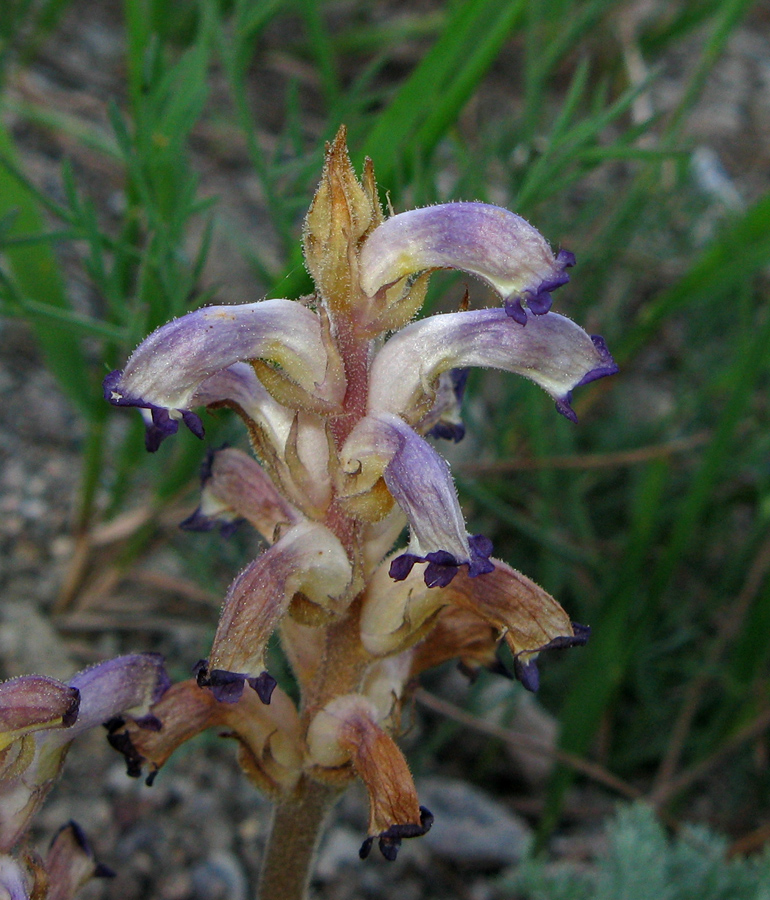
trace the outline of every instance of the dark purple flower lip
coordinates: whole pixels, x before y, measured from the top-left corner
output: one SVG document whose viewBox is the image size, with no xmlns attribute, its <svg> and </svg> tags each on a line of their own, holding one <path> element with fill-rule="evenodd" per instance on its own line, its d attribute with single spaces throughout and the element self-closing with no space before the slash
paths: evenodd
<svg viewBox="0 0 770 900">
<path fill-rule="evenodd" d="M 467 565 L 470 578 L 494 571 L 494 565 L 489 558 L 493 550 L 492 541 L 480 534 L 468 538 L 471 553 L 470 560 L 459 560 L 450 552 L 443 550 L 433 551 L 424 556 L 408 553 L 401 554 L 391 562 L 389 570 L 390 577 L 397 581 L 406 580 L 416 562 L 428 562 L 424 575 L 425 584 L 429 587 L 445 587 L 450 584 L 461 565 Z"/>
<path fill-rule="evenodd" d="M 199 475 L 201 488 L 204 488 L 213 475 L 213 466 L 216 454 L 220 450 L 227 449 L 229 445 L 225 443 L 218 448 L 208 447 L 205 453 L 204 458 L 201 464 Z"/>
<path fill-rule="evenodd" d="M 573 636 L 558 636 L 545 645 L 541 650 L 562 649 L 578 646 L 582 646 L 586 645 L 589 639 L 591 632 L 590 626 L 580 624 L 573 621 L 572 625 L 573 631 Z"/>
<path fill-rule="evenodd" d="M 199 507 L 179 524 L 179 528 L 186 531 L 197 532 L 207 532 L 219 527 L 220 535 L 224 538 L 228 538 L 232 536 L 239 527 L 246 520 L 241 517 L 227 521 L 210 516 L 208 516 L 202 512 L 200 507 Z"/>
<path fill-rule="evenodd" d="M 142 773 L 142 767 L 146 760 L 138 751 L 128 732 L 122 730 L 125 724 L 125 719 L 121 716 L 115 716 L 102 724 L 107 732 L 107 742 L 116 750 L 123 755 L 126 765 L 127 776 L 138 779 Z M 134 720 L 136 725 L 147 730 L 157 732 L 163 728 L 162 723 L 155 715 L 148 714 Z M 146 778 L 146 784 L 150 787 L 157 774 L 157 770 L 153 770 Z M 170 685 L 170 680 L 164 691 Z M 156 702 L 161 697 L 157 696 Z"/>
<path fill-rule="evenodd" d="M 129 396 L 118 390 L 117 385 L 123 373 L 122 370 L 112 370 L 103 380 L 104 398 L 113 405 L 120 406 L 135 407 L 148 410 L 151 415 L 151 422 L 146 424 L 145 444 L 148 452 L 155 452 L 165 438 L 176 433 L 179 426 L 178 419 L 172 417 L 166 409 L 143 399 Z M 189 410 L 180 410 L 181 418 L 184 423 L 196 437 L 203 438 L 205 431 L 202 421 L 198 415 Z"/>
<path fill-rule="evenodd" d="M 420 806 L 420 824 L 394 824 L 378 836 L 378 844 L 383 857 L 391 862 L 396 860 L 402 840 L 425 835 L 430 829 L 434 820 L 434 816 L 426 807 Z M 376 836 L 370 836 L 363 843 L 359 851 L 359 858 L 367 859 Z"/>
<path fill-rule="evenodd" d="M 518 656 L 514 660 L 514 672 L 515 676 L 526 690 L 537 693 L 540 683 L 540 676 L 536 659 L 522 661 Z M 538 652 L 553 649 L 564 649 L 576 646 L 582 646 L 586 644 L 590 635 L 591 627 L 572 622 L 573 636 L 560 636 L 555 638 L 541 648 Z"/>
<path fill-rule="evenodd" d="M 616 374 L 620 371 L 611 354 L 603 337 L 599 335 L 591 335 L 591 340 L 601 357 L 603 363 L 585 374 L 574 387 L 579 387 L 604 377 Z M 571 405 L 572 399 L 572 391 L 569 391 L 564 398 L 556 399 L 556 409 L 573 423 L 577 423 L 578 419 Z"/>
<path fill-rule="evenodd" d="M 603 337 L 599 335 L 591 335 L 591 340 L 602 358 L 602 364 L 589 372 L 579 381 L 576 387 L 584 385 L 603 377 L 619 373 L 619 367 L 615 362 L 611 354 Z"/>
<path fill-rule="evenodd" d="M 107 741 L 113 748 L 123 755 L 126 765 L 126 774 L 133 779 L 141 777 L 142 769 L 145 759 L 138 751 L 127 732 L 121 731 L 126 721 L 121 717 L 116 717 L 103 724 L 107 731 Z M 149 776 L 147 783 L 151 783 Z"/>
<path fill-rule="evenodd" d="M 533 288 L 522 292 L 528 308 L 533 315 L 544 315 L 550 311 L 552 304 L 551 292 L 569 282 L 570 277 L 564 269 L 574 266 L 576 261 L 574 254 L 570 251 L 560 250 L 555 259 L 556 271 L 549 277 Z M 505 313 L 524 327 L 527 323 L 527 315 L 520 298 L 504 301 Z"/>
<path fill-rule="evenodd" d="M 236 673 L 221 669 L 208 669 L 208 660 L 200 660 L 192 670 L 199 686 L 209 688 L 217 701 L 227 703 L 237 703 L 242 696 L 246 683 L 254 689 L 263 703 L 269 704 L 277 682 L 267 671 L 263 671 L 259 676 L 249 676 L 244 673 Z"/>
<path fill-rule="evenodd" d="M 65 832 L 69 831 L 77 845 L 87 858 L 93 861 L 94 869 L 91 877 L 98 878 L 114 878 L 117 874 L 106 865 L 95 861 L 93 851 L 89 841 L 84 831 L 80 825 L 72 819 L 68 822 L 57 829 L 51 841 L 49 846 L 53 847 L 59 837 Z"/>
<path fill-rule="evenodd" d="M 438 439 L 443 439 L 458 443 L 464 438 L 466 431 L 465 427 L 463 423 L 448 423 L 440 421 L 427 432 L 428 436 Z"/>
<path fill-rule="evenodd" d="M 575 254 L 568 250 L 559 250 L 556 259 L 556 268 L 553 275 L 543 280 L 535 287 L 522 291 L 522 296 L 527 302 L 527 307 L 533 316 L 544 316 L 551 308 L 553 301 L 550 293 L 569 281 L 569 276 L 564 270 L 575 265 Z M 521 302 L 521 297 L 514 300 L 508 300 L 504 301 L 505 311 L 513 320 L 521 325 L 527 325 L 527 315 Z"/>
<path fill-rule="evenodd" d="M 539 690 L 540 682 L 540 675 L 536 660 L 531 660 L 523 663 L 519 658 L 514 658 L 514 672 L 515 676 L 526 690 L 535 693 Z"/>
<path fill-rule="evenodd" d="M 68 708 L 62 717 L 62 725 L 65 727 L 69 727 L 75 723 L 78 717 L 81 699 L 80 691 L 76 688 L 72 688 L 73 694 L 71 701 Z"/>
</svg>

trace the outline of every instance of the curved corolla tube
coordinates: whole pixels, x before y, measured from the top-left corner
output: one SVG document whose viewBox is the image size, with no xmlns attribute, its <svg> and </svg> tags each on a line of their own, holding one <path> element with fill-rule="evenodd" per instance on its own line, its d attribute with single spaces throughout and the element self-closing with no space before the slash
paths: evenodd
<svg viewBox="0 0 770 900">
<path fill-rule="evenodd" d="M 283 448 L 291 426 L 294 412 L 281 404 L 270 395 L 255 373 L 253 367 L 249 363 L 238 362 L 218 372 L 200 384 L 191 400 L 191 406 L 220 406 L 224 405 L 237 408 L 247 417 L 265 430 L 276 447 Z"/>
<path fill-rule="evenodd" d="M 80 695 L 77 689 L 46 676 L 26 675 L 0 682 L 0 753 L 11 744 L 29 733 L 43 729 L 68 728 L 76 721 L 80 702 Z M 0 760 L 0 777 L 2 776 L 4 760 Z"/>
<path fill-rule="evenodd" d="M 258 429 L 260 441 L 267 441 L 267 446 L 255 444 L 258 454 L 266 456 L 279 471 L 271 471 L 274 478 L 279 474 L 288 493 L 299 500 L 301 495 L 308 494 L 318 508 L 324 508 L 331 498 L 328 467 L 328 441 L 322 419 L 310 413 L 300 412 L 288 408 L 273 398 L 256 375 L 251 365 L 244 363 L 235 363 L 202 382 L 193 397 L 191 406 L 227 406 L 236 408 L 252 430 L 252 442 L 257 436 L 252 428 Z M 303 471 L 290 464 L 294 452 Z M 293 484 L 301 478 L 301 483 Z"/>
<path fill-rule="evenodd" d="M 488 558 L 492 550 L 491 541 L 481 536 L 468 536 L 448 464 L 425 440 L 397 416 L 386 413 L 365 417 L 352 432 L 342 451 L 343 465 L 348 472 L 359 469 L 364 480 L 371 481 L 382 475 L 388 489 L 407 517 L 410 525 L 410 542 L 406 553 L 394 560 L 391 566 L 391 576 L 397 580 L 405 579 L 415 562 L 428 562 L 424 575 L 427 586 L 444 586 L 451 581 L 459 566 L 466 565 L 472 577 L 491 571 L 493 567 Z"/>
<path fill-rule="evenodd" d="M 575 263 L 574 255 L 564 250 L 555 255 L 544 237 L 523 218 L 503 208 L 477 202 L 443 204 L 409 211 L 393 216 L 377 227 L 364 243 L 359 256 L 360 277 L 363 289 L 370 296 L 407 275 L 438 268 L 458 269 L 475 275 L 488 283 L 504 300 L 507 314 L 524 326 L 528 321 L 520 301 L 526 300 L 530 311 L 537 315 L 545 314 L 551 307 L 550 292 L 570 280 L 564 269 Z"/>
<path fill-rule="evenodd" d="M 233 703 L 239 700 L 246 684 L 256 690 L 263 702 L 268 703 L 276 682 L 265 670 L 265 653 L 267 642 L 297 593 L 301 593 L 311 603 L 335 613 L 343 612 L 345 601 L 340 599 L 352 577 L 351 565 L 343 547 L 335 535 L 321 523 L 301 522 L 292 527 L 272 546 L 246 567 L 229 588 L 209 658 L 196 666 L 198 684 L 210 688 L 219 701 Z"/>
<path fill-rule="evenodd" d="M 157 444 L 165 436 L 176 432 L 180 418 L 198 437 L 204 433 L 201 421 L 191 410 L 195 394 L 202 382 L 237 362 L 261 359 L 279 365 L 283 373 L 310 394 L 335 402 L 344 386 L 335 378 L 326 383 L 328 355 L 323 340 L 320 319 L 314 312 L 298 303 L 283 299 L 273 299 L 245 305 L 214 306 L 198 310 L 160 327 L 141 343 L 129 359 L 124 370 L 115 370 L 104 379 L 105 398 L 115 405 L 145 408 L 151 412 Z"/>
<path fill-rule="evenodd" d="M 201 473 L 202 488 L 200 504 L 192 514 L 179 525 L 182 529 L 192 531 L 208 531 L 219 525 L 224 536 L 229 536 L 241 521 L 248 520 L 267 542 L 271 543 L 275 540 L 276 530 L 281 524 L 291 525 L 301 520 L 302 516 L 278 491 L 272 481 L 257 461 L 237 448 L 226 447 L 216 451 L 209 451 Z"/>
<path fill-rule="evenodd" d="M 430 811 L 419 805 L 416 789 L 405 758 L 391 737 L 379 724 L 379 710 L 367 697 L 353 693 L 337 697 L 316 713 L 309 726 L 307 734 L 308 757 L 319 767 L 336 769 L 349 762 L 363 782 L 369 795 L 369 816 L 368 835 L 359 852 L 361 859 L 367 857 L 376 839 L 383 856 L 390 861 L 395 860 L 403 839 L 421 836 L 429 831 L 434 819 Z"/>
<path fill-rule="evenodd" d="M 0 758 L 0 853 L 6 852 L 16 845 L 45 798 L 63 764 L 70 743 L 82 732 L 130 712 L 141 726 L 151 728 L 158 724 L 149 711 L 170 685 L 160 654 L 146 653 L 121 656 L 91 667 L 77 674 L 69 683 L 72 695 L 79 702 L 68 705 L 66 695 L 64 708 L 58 711 L 49 709 L 51 685 L 43 684 L 40 699 L 43 709 L 37 712 L 30 701 L 36 688 L 34 675 L 25 677 L 26 691 L 20 692 L 17 679 L 14 694 L 21 701 L 21 693 L 27 693 L 25 715 L 31 725 L 36 725 L 42 715 L 52 715 L 51 728 L 24 735 Z M 15 722 L 15 731 L 20 733 L 20 722 Z"/>
<path fill-rule="evenodd" d="M 392 337 L 377 354 L 372 365 L 368 406 L 370 413 L 388 412 L 411 419 L 424 408 L 439 376 L 449 369 L 472 366 L 496 368 L 522 375 L 537 383 L 553 397 L 560 412 L 575 422 L 576 416 L 570 405 L 572 390 L 576 387 L 619 370 L 600 336 L 590 336 L 572 320 L 554 313 L 537 316 L 527 313 L 528 325 L 522 329 L 500 309 L 481 309 L 433 316 L 411 324 Z"/>
<path fill-rule="evenodd" d="M 422 663 L 413 658 L 412 666 L 464 656 L 468 651 L 486 666 L 493 662 L 496 645 L 503 639 L 508 646 L 514 659 L 514 673 L 528 690 L 538 690 L 537 656 L 542 651 L 586 644 L 590 628 L 571 622 L 567 614 L 554 598 L 525 576 L 498 560 L 491 560 L 494 570 L 482 578 L 472 579 L 463 571 L 458 572 L 450 585 L 432 590 L 425 589 L 416 572 L 411 572 L 401 583 L 393 584 L 387 559 L 375 573 L 364 596 L 361 615 L 361 635 L 364 646 L 372 654 L 381 657 L 403 652 L 419 642 Z M 426 638 L 426 630 L 436 626 L 438 612 L 447 607 L 463 611 L 473 618 L 462 617 L 463 628 L 457 627 L 458 623 Z M 479 630 L 479 621 L 492 628 L 485 634 Z"/>
</svg>

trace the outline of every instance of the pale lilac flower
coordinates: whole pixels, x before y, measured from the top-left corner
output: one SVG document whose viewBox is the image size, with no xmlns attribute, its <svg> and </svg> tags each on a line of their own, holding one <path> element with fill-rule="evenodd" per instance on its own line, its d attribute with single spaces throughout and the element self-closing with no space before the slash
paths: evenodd
<svg viewBox="0 0 770 900">
<path fill-rule="evenodd" d="M 84 731 L 105 724 L 113 727 L 120 716 L 130 713 L 141 728 L 152 730 L 161 725 L 149 710 L 162 696 L 170 683 L 158 654 L 137 654 L 112 659 L 80 672 L 67 685 L 45 676 L 22 676 L 0 684 L 0 890 L 13 900 L 26 900 L 44 896 L 50 900 L 69 900 L 86 881 L 109 873 L 95 861 L 83 833 L 74 822 L 62 828 L 53 841 L 44 864 L 25 853 L 18 855 L 18 849 L 36 813 L 59 775 L 71 743 Z"/>
<path fill-rule="evenodd" d="M 529 323 L 525 329 L 499 309 L 481 309 L 433 316 L 408 325 L 388 340 L 373 360 L 368 405 L 370 412 L 390 411 L 411 422 L 416 421 L 433 402 L 437 379 L 444 373 L 460 367 L 489 367 L 519 374 L 537 383 L 553 397 L 560 412 L 575 422 L 576 417 L 570 405 L 572 391 L 579 386 L 618 371 L 604 341 L 598 336 L 591 336 L 569 319 L 554 313 L 524 316 Z"/>
<path fill-rule="evenodd" d="M 341 457 L 345 471 L 360 471 L 359 477 L 371 482 L 382 476 L 390 493 L 406 515 L 410 525 L 411 537 L 408 551 L 392 562 L 390 571 L 393 578 L 400 581 L 407 576 L 416 562 L 426 562 L 425 581 L 428 586 L 444 586 L 450 582 L 459 566 L 466 565 L 471 578 L 493 570 L 488 558 L 492 544 L 480 535 L 469 537 L 447 462 L 427 442 L 395 414 L 382 413 L 368 416 L 361 420 L 342 448 Z M 357 481 L 353 489 L 361 490 Z"/>
<path fill-rule="evenodd" d="M 570 281 L 565 269 L 575 264 L 574 254 L 561 250 L 556 256 L 542 235 L 523 218 L 505 209 L 478 202 L 444 204 L 405 212 L 389 218 L 369 236 L 361 251 L 360 262 L 362 287 L 370 297 L 401 279 L 421 271 L 441 268 L 458 269 L 477 275 L 495 289 L 504 301 L 507 314 L 524 326 L 527 320 L 521 301 L 526 302 L 531 314 L 540 315 L 549 311 L 551 304 L 550 291 Z"/>
<path fill-rule="evenodd" d="M 147 449 L 155 449 L 163 437 L 175 433 L 180 419 L 200 438 L 203 434 L 202 422 L 190 408 L 196 393 L 206 380 L 240 361 L 264 360 L 279 365 L 285 374 L 299 389 L 332 406 L 339 400 L 345 383 L 332 376 L 336 361 L 329 357 L 320 318 L 298 303 L 277 299 L 238 306 L 216 306 L 198 310 L 159 328 L 139 346 L 123 370 L 110 373 L 104 380 L 105 398 L 115 405 L 136 406 L 150 411 L 154 428 Z"/>
<path fill-rule="evenodd" d="M 100 725 L 128 711 L 141 718 L 162 695 L 169 683 L 160 657 L 155 654 L 141 654 L 116 658 L 84 670 L 65 685 L 41 676 L 24 676 L 0 684 L 0 853 L 11 851 L 25 833 L 32 818 L 58 776 L 70 744 L 83 731 Z M 154 727 L 154 720 L 146 719 L 146 727 Z"/>
</svg>

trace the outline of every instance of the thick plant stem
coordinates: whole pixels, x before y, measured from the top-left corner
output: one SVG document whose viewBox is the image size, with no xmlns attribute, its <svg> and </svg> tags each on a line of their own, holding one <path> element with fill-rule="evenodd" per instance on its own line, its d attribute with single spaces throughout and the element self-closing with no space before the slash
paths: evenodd
<svg viewBox="0 0 770 900">
<path fill-rule="evenodd" d="M 323 785 L 303 776 L 291 797 L 275 804 L 268 841 L 264 855 L 258 893 L 258 900 L 305 900 L 318 845 L 327 816 L 341 793 L 338 789 Z"/>
</svg>

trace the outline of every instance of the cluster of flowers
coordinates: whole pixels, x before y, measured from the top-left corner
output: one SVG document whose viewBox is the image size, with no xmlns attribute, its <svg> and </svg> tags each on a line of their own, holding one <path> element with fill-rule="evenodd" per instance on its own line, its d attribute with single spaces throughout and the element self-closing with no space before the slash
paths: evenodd
<svg viewBox="0 0 770 900">
<path fill-rule="evenodd" d="M 257 459 L 235 448 L 209 455 L 200 505 L 185 527 L 229 529 L 246 519 L 268 546 L 230 585 L 209 657 L 198 664 L 193 677 L 155 696 L 149 714 L 125 712 L 110 727 L 110 741 L 127 756 L 129 773 L 154 775 L 178 746 L 207 727 L 224 728 L 238 740 L 240 764 L 251 781 L 279 802 L 298 795 L 309 781 L 341 790 L 359 776 L 370 797 L 370 822 L 362 857 L 376 840 L 387 859 L 395 858 L 401 839 L 425 833 L 433 817 L 421 806 L 406 762 L 394 740 L 408 687 L 426 669 L 455 658 L 467 669 L 498 666 L 496 652 L 502 640 L 510 647 L 516 676 L 530 689 L 538 687 L 536 657 L 542 650 L 585 642 L 588 630 L 574 625 L 551 595 L 492 555 L 492 543 L 482 535 L 468 535 L 448 465 L 427 438 L 462 438 L 460 405 L 467 367 L 482 366 L 518 373 L 541 385 L 554 399 L 559 412 L 574 420 L 570 399 L 573 388 L 617 371 L 604 342 L 551 310 L 551 291 L 566 282 L 575 258 L 564 250 L 555 255 L 537 230 L 508 210 L 480 203 L 450 203 L 385 217 L 369 160 L 360 182 L 351 168 L 343 130 L 328 149 L 322 179 L 305 221 L 304 258 L 317 290 L 309 297 L 203 308 L 159 328 L 136 349 L 124 368 L 105 378 L 105 396 L 114 405 L 139 407 L 147 421 L 147 448 L 153 450 L 182 423 L 200 437 L 204 428 L 195 408 L 231 407 L 245 422 Z M 430 273 L 437 268 L 463 269 L 487 282 L 502 297 L 502 307 L 440 314 L 412 322 L 422 305 Z M 296 705 L 265 669 L 266 645 L 276 630 L 299 687 L 300 701 Z M 391 552 L 407 524 L 408 547 Z"/>
<path fill-rule="evenodd" d="M 84 884 L 94 877 L 105 877 L 113 873 L 96 862 L 83 831 L 73 822 L 68 823 L 54 836 L 45 861 L 23 843 L 31 822 L 60 772 L 71 744 L 78 735 L 91 728 L 106 724 L 108 729 L 121 727 L 123 714 L 130 714 L 137 728 L 156 729 L 161 725 L 148 711 L 162 696 L 170 683 L 158 654 L 138 654 L 115 658 L 79 673 L 67 685 L 47 676 L 29 675 L 11 679 L 0 684 L 0 896 L 15 900 L 70 900 Z"/>
</svg>

